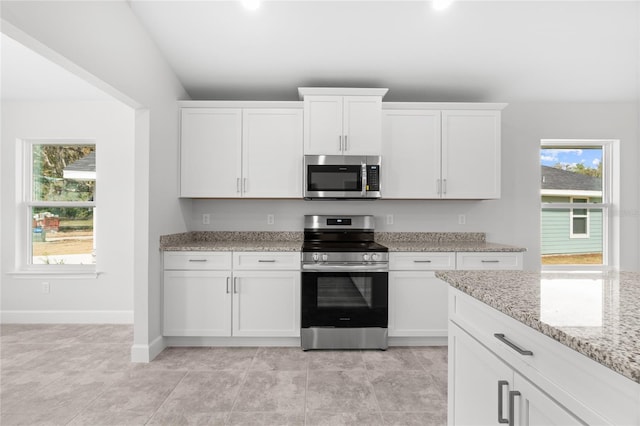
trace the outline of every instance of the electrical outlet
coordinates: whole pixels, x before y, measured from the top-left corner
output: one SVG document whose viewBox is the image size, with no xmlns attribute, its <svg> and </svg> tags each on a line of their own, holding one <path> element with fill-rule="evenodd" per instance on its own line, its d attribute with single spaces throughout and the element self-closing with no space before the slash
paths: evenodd
<svg viewBox="0 0 640 426">
<path fill-rule="evenodd" d="M 45 294 L 49 294 L 50 292 L 50 283 L 48 282 L 42 282 L 42 292 Z"/>
<path fill-rule="evenodd" d="M 386 217 L 386 224 L 389 225 L 393 225 L 394 223 L 394 218 L 393 214 L 388 214 Z"/>
<path fill-rule="evenodd" d="M 210 224 L 210 214 L 202 214 L 202 224 L 206 225 Z"/>
<path fill-rule="evenodd" d="M 267 217 L 267 224 L 269 225 L 273 225 L 275 220 L 273 214 L 268 214 Z"/>
<path fill-rule="evenodd" d="M 463 225 L 467 224 L 466 223 L 466 215 L 462 214 L 458 215 L 458 224 Z"/>
</svg>

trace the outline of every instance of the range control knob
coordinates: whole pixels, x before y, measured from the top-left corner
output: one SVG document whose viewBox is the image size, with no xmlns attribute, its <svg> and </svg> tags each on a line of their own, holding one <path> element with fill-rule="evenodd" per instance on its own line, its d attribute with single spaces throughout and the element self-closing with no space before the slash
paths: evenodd
<svg viewBox="0 0 640 426">
<path fill-rule="evenodd" d="M 322 261 L 325 262 L 328 260 L 328 255 L 326 254 L 322 254 Z"/>
<path fill-rule="evenodd" d="M 369 261 L 370 259 L 370 255 L 366 253 L 364 254 L 363 255 L 363 260 L 365 261 Z"/>
<path fill-rule="evenodd" d="M 376 253 L 373 253 L 372 255 L 372 259 L 373 261 L 377 261 L 379 257 L 380 256 Z"/>
<path fill-rule="evenodd" d="M 313 253 L 313 254 L 312 258 L 314 262 L 318 262 L 319 260 L 319 253 Z"/>
</svg>

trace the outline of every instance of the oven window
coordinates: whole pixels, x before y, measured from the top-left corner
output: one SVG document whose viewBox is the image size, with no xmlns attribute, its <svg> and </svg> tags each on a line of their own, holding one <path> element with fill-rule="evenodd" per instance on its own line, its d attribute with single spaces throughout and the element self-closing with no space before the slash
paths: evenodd
<svg viewBox="0 0 640 426">
<path fill-rule="evenodd" d="M 315 165 L 317 166 L 308 166 L 308 190 L 313 191 L 360 191 L 362 186 L 361 166 L 357 165 L 333 166 Z"/>
<path fill-rule="evenodd" d="M 317 289 L 318 293 L 317 300 L 317 304 L 318 308 L 373 308 L 373 292 L 372 290 L 373 282 L 372 278 L 363 276 L 329 276 L 327 277 L 319 277 L 317 283 Z"/>
</svg>

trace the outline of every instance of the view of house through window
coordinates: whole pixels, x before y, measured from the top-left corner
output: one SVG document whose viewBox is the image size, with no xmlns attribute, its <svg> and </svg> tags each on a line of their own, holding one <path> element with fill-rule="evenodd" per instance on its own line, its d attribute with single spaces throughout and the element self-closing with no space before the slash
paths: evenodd
<svg viewBox="0 0 640 426">
<path fill-rule="evenodd" d="M 29 262 L 34 265 L 50 264 L 66 265 L 95 264 L 95 224 L 96 214 L 95 193 L 96 185 L 95 156 L 96 152 L 94 144 L 72 144 L 30 143 L 31 169 L 30 198 L 27 202 L 29 218 L 31 223 L 31 234 Z"/>
<path fill-rule="evenodd" d="M 607 163 L 606 146 L 595 142 L 582 141 L 556 142 L 542 145 L 540 153 L 541 169 L 541 243 L 542 265 L 606 265 L 605 246 L 605 229 L 608 195 L 605 190 Z"/>
</svg>

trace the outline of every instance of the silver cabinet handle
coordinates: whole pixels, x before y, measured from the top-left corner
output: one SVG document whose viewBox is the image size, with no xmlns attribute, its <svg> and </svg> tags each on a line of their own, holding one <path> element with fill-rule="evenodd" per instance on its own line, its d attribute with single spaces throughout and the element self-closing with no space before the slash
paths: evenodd
<svg viewBox="0 0 640 426">
<path fill-rule="evenodd" d="M 238 278 L 236 277 L 234 277 L 233 282 L 233 293 L 236 294 L 238 293 L 237 286 L 237 282 Z"/>
<path fill-rule="evenodd" d="M 226 280 L 226 293 L 229 294 L 230 292 L 230 277 L 227 277 Z"/>
<path fill-rule="evenodd" d="M 342 152 L 343 148 L 342 150 L 342 135 L 339 135 L 339 152 Z"/>
<path fill-rule="evenodd" d="M 192 262 L 207 262 L 207 259 L 190 259 L 187 261 Z"/>
<path fill-rule="evenodd" d="M 344 136 L 344 151 L 348 151 L 348 141 L 347 137 L 349 136 L 345 135 Z"/>
<path fill-rule="evenodd" d="M 414 260 L 414 263 L 430 263 L 433 261 L 429 260 Z"/>
<path fill-rule="evenodd" d="M 447 179 L 443 179 L 442 190 L 443 195 L 447 193 Z"/>
<path fill-rule="evenodd" d="M 533 352 L 532 351 L 523 349 L 507 339 L 504 334 L 500 333 L 495 333 L 494 336 L 495 337 L 499 340 L 518 352 L 519 354 L 523 355 L 532 356 Z"/>
<path fill-rule="evenodd" d="M 243 178 L 243 191 L 246 195 L 248 189 L 247 184 L 247 178 L 245 178 L 247 177 Z"/>
<path fill-rule="evenodd" d="M 502 423 L 505 424 L 509 423 L 509 419 L 508 418 L 504 418 L 502 417 L 503 409 L 503 394 L 502 390 L 505 385 L 508 386 L 508 381 L 503 380 L 499 380 L 501 381 L 498 381 L 498 423 Z"/>
<path fill-rule="evenodd" d="M 437 194 L 440 195 L 442 194 L 441 185 L 441 179 L 436 179 L 436 182 Z"/>
<path fill-rule="evenodd" d="M 481 263 L 498 263 L 501 261 L 497 260 L 481 260 Z"/>
<path fill-rule="evenodd" d="M 519 397 L 522 394 L 518 391 L 510 391 L 509 394 L 509 423 L 508 421 L 509 426 L 514 426 L 515 418 L 515 397 Z"/>
<path fill-rule="evenodd" d="M 277 261 L 274 259 L 259 259 L 258 262 L 261 263 L 274 263 Z"/>
<path fill-rule="evenodd" d="M 241 191 L 240 183 L 240 179 L 238 176 L 237 180 L 237 184 L 236 185 L 237 189 L 237 193 L 240 193 Z"/>
</svg>

